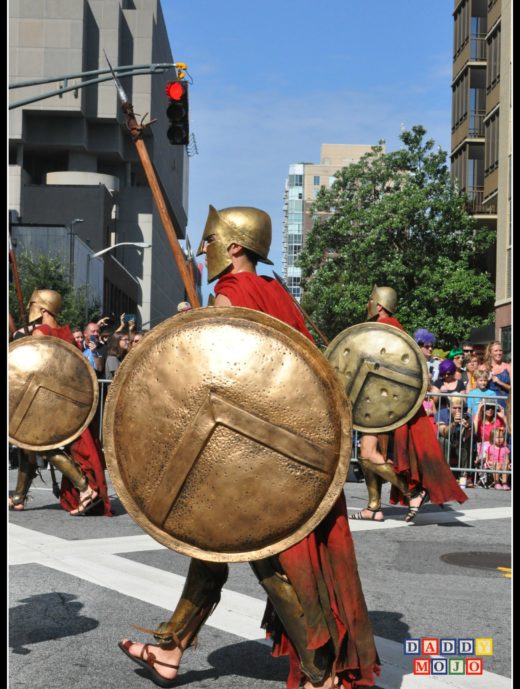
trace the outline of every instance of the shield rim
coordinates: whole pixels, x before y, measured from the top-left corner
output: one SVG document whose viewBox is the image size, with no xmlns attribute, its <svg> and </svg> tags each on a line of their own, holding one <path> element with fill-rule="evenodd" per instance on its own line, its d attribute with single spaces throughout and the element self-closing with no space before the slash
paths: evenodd
<svg viewBox="0 0 520 689">
<path fill-rule="evenodd" d="M 291 340 L 298 350 L 305 352 L 306 360 L 313 359 L 316 367 L 323 372 L 323 382 L 328 384 L 332 402 L 337 410 L 341 422 L 339 451 L 335 473 L 321 502 L 311 517 L 292 534 L 278 542 L 258 549 L 231 553 L 207 550 L 188 544 L 161 530 L 144 515 L 127 489 L 118 467 L 113 432 L 118 398 L 124 391 L 126 377 L 132 373 L 131 365 L 145 350 L 140 347 L 130 351 L 121 364 L 117 374 L 110 386 L 105 402 L 103 428 L 104 450 L 107 468 L 114 488 L 125 509 L 134 521 L 157 541 L 168 548 L 185 555 L 213 562 L 245 562 L 272 556 L 294 545 L 308 535 L 330 511 L 342 492 L 348 473 L 351 456 L 352 432 L 352 417 L 350 401 L 345 396 L 335 371 L 319 349 L 303 334 L 279 319 L 259 311 L 242 307 L 203 307 L 172 316 L 151 330 L 146 337 L 147 348 L 173 327 L 179 328 L 185 320 L 194 321 L 210 318 L 219 319 L 226 317 L 236 322 L 241 321 L 250 326 L 252 321 L 275 330 Z"/>
<path fill-rule="evenodd" d="M 345 336 L 345 333 L 368 328 L 379 328 L 392 334 L 396 334 L 406 341 L 418 357 L 423 375 L 423 380 L 421 388 L 415 403 L 409 411 L 398 420 L 385 426 L 376 427 L 370 426 L 364 426 L 356 423 L 354 417 L 354 412 L 352 415 L 352 426 L 354 430 L 363 433 L 384 433 L 392 431 L 408 422 L 417 412 L 421 406 L 427 390 L 429 377 L 426 360 L 420 349 L 414 339 L 405 331 L 386 323 L 380 323 L 376 321 L 368 321 L 348 327 L 341 332 L 329 343 L 323 355 L 328 359 L 328 354 L 337 347 L 338 342 Z M 334 368 L 335 373 L 340 381 L 343 389 L 345 385 L 340 373 Z M 344 394 L 348 397 L 345 390 Z"/>
<path fill-rule="evenodd" d="M 95 371 L 83 355 L 76 346 L 60 338 L 48 335 L 44 335 L 36 338 L 29 337 L 20 338 L 9 343 L 9 354 L 16 349 L 22 346 L 26 346 L 30 341 L 35 346 L 46 343 L 58 347 L 63 347 L 70 352 L 85 366 L 92 384 L 93 396 L 91 409 L 86 419 L 77 431 L 62 441 L 50 444 L 40 445 L 31 445 L 14 438 L 9 431 L 9 442 L 17 447 L 24 449 L 38 452 L 56 449 L 68 445 L 76 440 L 90 424 L 97 410 L 99 399 L 99 386 L 97 377 Z"/>
</svg>

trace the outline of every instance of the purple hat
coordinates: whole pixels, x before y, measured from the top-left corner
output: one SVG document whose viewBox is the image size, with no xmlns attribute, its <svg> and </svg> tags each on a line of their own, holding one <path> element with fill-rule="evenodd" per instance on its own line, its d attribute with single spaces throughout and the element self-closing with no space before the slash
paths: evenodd
<svg viewBox="0 0 520 689">
<path fill-rule="evenodd" d="M 436 338 L 434 334 L 423 328 L 420 328 L 414 332 L 414 339 L 416 343 L 420 346 L 426 345 L 430 345 L 435 346 L 436 342 Z"/>
<path fill-rule="evenodd" d="M 456 371 L 456 367 L 452 360 L 443 360 L 439 365 L 439 377 L 443 377 L 447 373 L 454 374 Z"/>
</svg>

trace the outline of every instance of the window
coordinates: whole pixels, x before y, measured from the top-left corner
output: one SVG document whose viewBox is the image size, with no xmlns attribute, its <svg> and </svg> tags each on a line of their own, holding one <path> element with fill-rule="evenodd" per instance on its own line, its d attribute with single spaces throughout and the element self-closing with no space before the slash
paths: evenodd
<svg viewBox="0 0 520 689">
<path fill-rule="evenodd" d="M 500 80 L 500 48 L 501 38 L 500 25 L 497 28 L 490 37 L 487 43 L 487 79 L 486 88 L 489 93 Z"/>
<path fill-rule="evenodd" d="M 320 176 L 314 176 L 313 178 L 313 182 L 314 186 L 319 186 L 320 184 Z"/>
<path fill-rule="evenodd" d="M 498 112 L 486 122 L 485 133 L 486 142 L 485 145 L 485 159 L 484 174 L 487 175 L 491 173 L 498 165 L 499 151 L 499 112 Z"/>
</svg>

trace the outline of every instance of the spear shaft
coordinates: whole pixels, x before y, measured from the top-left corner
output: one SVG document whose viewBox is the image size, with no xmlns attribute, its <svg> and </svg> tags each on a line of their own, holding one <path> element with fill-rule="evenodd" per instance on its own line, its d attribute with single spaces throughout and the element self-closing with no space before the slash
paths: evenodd
<svg viewBox="0 0 520 689">
<path fill-rule="evenodd" d="M 284 288 L 291 298 L 293 302 L 303 316 L 317 333 L 327 347 L 329 344 L 329 339 L 324 335 L 311 318 L 299 303 L 294 297 L 290 291 L 282 278 L 273 270 L 273 274 L 278 283 Z"/>
</svg>

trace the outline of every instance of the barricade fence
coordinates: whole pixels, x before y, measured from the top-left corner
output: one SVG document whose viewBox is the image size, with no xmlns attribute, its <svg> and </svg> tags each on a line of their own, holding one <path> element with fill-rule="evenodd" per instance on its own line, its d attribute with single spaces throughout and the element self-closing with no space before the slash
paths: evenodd
<svg viewBox="0 0 520 689">
<path fill-rule="evenodd" d="M 447 462 L 456 476 L 470 476 L 475 483 L 483 484 L 491 481 L 493 473 L 512 475 L 511 448 L 511 433 L 505 411 L 505 398 L 487 394 L 480 395 L 475 390 L 472 394 L 428 392 L 425 397 L 425 410 L 431 421 Z M 489 453 L 490 440 L 482 438 L 482 430 L 487 437 L 487 433 L 497 427 L 504 429 L 504 446 L 508 452 L 502 451 L 502 455 L 509 455 L 503 467 L 498 469 L 493 464 L 493 452 Z M 99 379 L 99 400 L 98 429 L 99 437 L 102 443 L 104 406 L 107 391 L 111 381 L 106 379 Z M 350 476 L 355 480 L 362 478 L 362 473 L 357 465 L 360 441 L 360 434 L 354 430 L 353 435 L 351 464 L 353 464 Z M 390 442 L 388 459 L 392 459 Z M 493 409 L 486 416 L 486 408 Z"/>
</svg>

